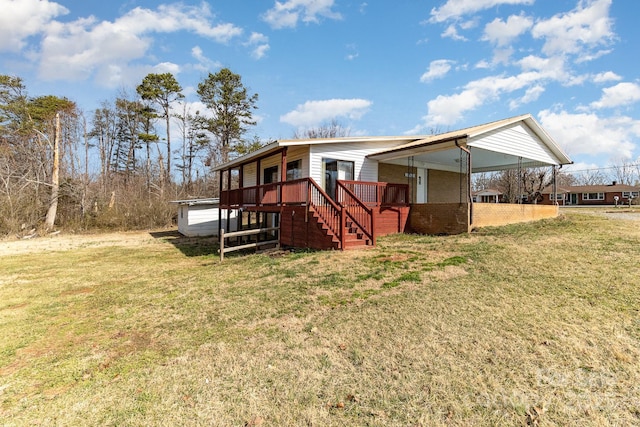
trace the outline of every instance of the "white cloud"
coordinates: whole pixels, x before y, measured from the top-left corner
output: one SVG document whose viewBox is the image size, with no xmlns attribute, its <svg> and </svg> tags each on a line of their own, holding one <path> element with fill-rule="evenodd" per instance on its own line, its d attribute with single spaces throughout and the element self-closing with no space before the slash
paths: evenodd
<svg viewBox="0 0 640 427">
<path fill-rule="evenodd" d="M 270 48 L 269 44 L 263 44 L 254 48 L 251 54 L 251 56 L 255 59 L 260 59 L 264 57 Z"/>
<path fill-rule="evenodd" d="M 443 59 L 435 60 L 430 62 L 429 69 L 421 76 L 420 81 L 423 82 L 429 82 L 435 79 L 444 77 L 451 69 L 453 64 L 455 64 L 455 61 Z"/>
<path fill-rule="evenodd" d="M 297 106 L 296 109 L 280 117 L 280 121 L 297 127 L 314 126 L 319 125 L 328 120 L 340 117 L 345 117 L 349 119 L 356 120 L 362 117 L 368 110 L 372 103 L 371 101 L 363 99 L 329 99 L 331 100 L 309 101 Z"/>
<path fill-rule="evenodd" d="M 525 72 L 515 76 L 506 77 L 498 76 L 491 76 L 468 83 L 460 93 L 449 95 L 440 95 L 427 103 L 428 112 L 424 119 L 425 127 L 449 126 L 462 119 L 467 111 L 474 110 L 489 101 L 497 100 L 500 95 L 520 90 L 537 82 L 544 77 L 538 72 Z M 528 95 L 533 96 L 539 88 Z"/>
<path fill-rule="evenodd" d="M 354 60 L 359 57 L 358 46 L 355 44 L 347 44 L 346 48 L 348 52 L 345 57 L 346 59 L 350 61 Z"/>
<path fill-rule="evenodd" d="M 179 74 L 181 70 L 180 66 L 174 63 L 166 62 L 153 65 L 126 66 L 115 64 L 108 64 L 98 69 L 94 78 L 104 86 L 114 88 L 120 86 L 135 86 L 139 84 L 144 76 L 150 73 L 154 73 L 158 74 L 165 73 L 171 73 L 175 75 Z"/>
<path fill-rule="evenodd" d="M 52 22 L 47 29 L 42 43 L 40 69 L 40 77 L 46 80 L 64 79 L 69 80 L 85 79 L 93 75 L 100 84 L 111 86 L 119 84 L 115 76 L 129 73 L 125 71 L 131 61 L 145 56 L 153 44 L 152 34 L 182 31 L 190 31 L 218 42 L 224 43 L 241 34 L 242 30 L 230 24 L 210 25 L 211 12 L 204 2 L 200 7 L 185 6 L 181 4 L 159 6 L 157 10 L 136 8 L 114 21 L 98 21 L 93 17 L 79 19 L 69 23 Z"/>
<path fill-rule="evenodd" d="M 518 99 L 510 101 L 509 105 L 511 110 L 515 110 L 517 108 L 521 105 L 536 101 L 545 90 L 545 87 L 541 85 L 536 85 L 531 87 L 526 90 L 524 95 Z"/>
<path fill-rule="evenodd" d="M 640 138 L 640 121 L 627 116 L 599 117 L 598 115 L 585 113 L 573 114 L 565 111 L 555 112 L 544 110 L 539 113 L 540 123 L 554 139 L 570 156 L 580 155 L 605 156 L 631 158 L 635 148 L 634 139 Z"/>
<path fill-rule="evenodd" d="M 551 80 L 560 82 L 569 85 L 574 84 L 575 78 L 566 68 L 566 61 L 560 56 L 546 58 L 533 55 L 529 55 L 516 62 L 524 72 L 535 72 L 539 74 L 541 78 L 545 78 Z"/>
<path fill-rule="evenodd" d="M 600 73 L 593 76 L 593 81 L 596 83 L 604 83 L 610 81 L 618 81 L 622 80 L 622 77 L 611 71 L 607 71 L 607 72 Z"/>
<path fill-rule="evenodd" d="M 260 59 L 264 57 L 270 48 L 269 42 L 269 38 L 265 35 L 261 33 L 253 32 L 250 36 L 249 40 L 244 44 L 252 49 L 251 56 L 255 59 Z"/>
<path fill-rule="evenodd" d="M 459 34 L 455 25 L 456 24 L 450 24 L 441 35 L 441 37 L 446 38 L 450 38 L 454 40 L 462 41 L 466 41 L 467 39 L 463 36 Z"/>
<path fill-rule="evenodd" d="M 640 101 L 640 85 L 629 82 L 623 82 L 614 86 L 603 89 L 603 94 L 600 100 L 591 103 L 590 106 L 597 109 L 610 108 L 627 105 Z"/>
<path fill-rule="evenodd" d="M 509 5 L 529 5 L 533 4 L 535 0 L 448 0 L 444 5 L 439 8 L 433 8 L 431 11 L 431 16 L 430 20 L 433 22 L 443 22 L 449 20 L 454 20 L 465 15 L 471 14 L 494 7 L 506 4 Z"/>
<path fill-rule="evenodd" d="M 574 54 L 589 55 L 588 59 L 602 55 L 607 50 L 595 55 L 590 55 L 588 50 L 603 45 L 607 45 L 615 37 L 611 29 L 612 21 L 609 15 L 609 10 L 612 0 L 581 0 L 576 8 L 569 12 L 556 15 L 550 19 L 538 21 L 532 29 L 532 36 L 544 39 L 543 53 L 550 55 Z"/>
<path fill-rule="evenodd" d="M 191 51 L 192 56 L 198 63 L 192 66 L 195 69 L 202 72 L 209 72 L 213 69 L 219 68 L 222 66 L 219 62 L 211 60 L 211 59 L 205 56 L 203 50 L 198 46 L 194 46 Z"/>
<path fill-rule="evenodd" d="M 494 55 L 492 59 L 492 65 L 495 66 L 500 64 L 509 65 L 511 57 L 515 51 L 511 48 L 501 48 L 494 50 Z"/>
<path fill-rule="evenodd" d="M 261 44 L 268 43 L 269 40 L 267 36 L 261 33 L 253 32 L 250 36 L 248 43 L 251 45 Z"/>
<path fill-rule="evenodd" d="M 31 36 L 39 34 L 43 31 L 51 20 L 55 17 L 69 13 L 69 10 L 57 3 L 46 0 L 0 0 L 0 47 L 0 51 L 8 51 L 19 52 L 26 44 L 25 39 Z"/>
<path fill-rule="evenodd" d="M 289 28 L 293 28 L 297 26 L 299 19 L 306 23 L 315 23 L 319 22 L 319 17 L 334 19 L 343 19 L 340 14 L 332 10 L 334 4 L 334 0 L 288 0 L 284 2 L 276 1 L 274 6 L 262 16 L 263 20 L 269 24 L 273 29 Z"/>
<path fill-rule="evenodd" d="M 533 24 L 533 20 L 527 16 L 521 15 L 513 15 L 508 18 L 506 22 L 498 18 L 495 19 L 485 26 L 484 33 L 482 39 L 490 42 L 498 46 L 507 46 L 513 40 L 530 29 Z"/>
<path fill-rule="evenodd" d="M 191 51 L 193 57 L 200 62 L 206 62 L 210 60 L 204 56 L 202 49 L 198 46 L 194 46 Z"/>
</svg>

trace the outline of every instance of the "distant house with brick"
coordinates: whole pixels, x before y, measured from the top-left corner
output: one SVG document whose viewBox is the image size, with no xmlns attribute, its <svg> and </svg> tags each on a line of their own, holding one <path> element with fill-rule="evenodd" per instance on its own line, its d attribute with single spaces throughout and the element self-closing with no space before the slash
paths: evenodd
<svg viewBox="0 0 640 427">
<path fill-rule="evenodd" d="M 510 223 L 558 215 L 558 206 L 512 205 L 513 215 L 504 213 L 510 206 L 502 203 L 499 215 L 489 210 L 493 203 L 474 203 L 471 187 L 472 173 L 545 166 L 553 168 L 572 162 L 531 115 L 527 114 L 441 134 L 410 136 L 364 136 L 315 139 L 276 140 L 251 153 L 215 167 L 220 176 L 220 218 L 236 212 L 238 229 L 279 227 L 280 245 L 321 249 L 345 249 L 375 245 L 377 237 L 392 233 L 452 234 L 469 232 L 473 228 L 486 225 L 497 225 L 496 220 Z"/>
<path fill-rule="evenodd" d="M 628 204 L 630 200 L 637 199 L 640 193 L 640 187 L 622 184 L 613 181 L 611 184 L 605 185 L 564 186 L 558 186 L 556 190 L 555 197 L 551 186 L 542 191 L 542 204 L 557 204 L 565 206 L 574 205 L 605 205 Z"/>
<path fill-rule="evenodd" d="M 494 189 L 486 189 L 473 192 L 473 203 L 500 203 L 503 194 L 501 191 Z"/>
</svg>

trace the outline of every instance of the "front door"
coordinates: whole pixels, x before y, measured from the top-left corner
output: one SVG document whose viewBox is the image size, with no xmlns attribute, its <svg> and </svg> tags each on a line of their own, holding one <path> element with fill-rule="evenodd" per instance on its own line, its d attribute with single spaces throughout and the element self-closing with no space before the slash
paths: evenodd
<svg viewBox="0 0 640 427">
<path fill-rule="evenodd" d="M 427 176 L 427 170 L 422 168 L 417 168 L 417 175 L 416 180 L 417 178 L 416 193 L 416 203 L 420 204 L 427 202 L 426 184 Z"/>
<path fill-rule="evenodd" d="M 568 204 L 574 205 L 578 204 L 578 195 L 576 193 L 572 193 L 571 195 L 570 193 L 570 203 Z"/>
</svg>

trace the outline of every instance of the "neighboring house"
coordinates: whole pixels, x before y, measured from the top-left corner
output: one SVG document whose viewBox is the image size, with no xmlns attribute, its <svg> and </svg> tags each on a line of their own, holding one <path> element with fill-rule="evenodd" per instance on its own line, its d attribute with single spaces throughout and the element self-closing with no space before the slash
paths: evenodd
<svg viewBox="0 0 640 427">
<path fill-rule="evenodd" d="M 473 203 L 499 203 L 501 199 L 503 193 L 498 190 L 492 189 L 486 189 L 473 192 Z"/>
<path fill-rule="evenodd" d="M 377 236 L 408 231 L 431 234 L 468 232 L 471 228 L 479 225 L 477 219 L 483 217 L 480 209 L 473 207 L 471 188 L 471 173 L 547 165 L 552 168 L 572 162 L 532 116 L 528 114 L 438 135 L 354 137 L 275 141 L 252 153 L 215 167 L 221 182 L 220 205 L 223 210 L 238 212 L 240 229 L 249 224 L 267 226 L 279 225 L 281 245 L 322 249 L 342 249 L 375 244 Z M 557 207 L 540 207 L 539 212 L 552 212 L 544 215 L 557 215 Z M 258 221 L 247 221 L 245 215 L 258 215 Z"/>
<path fill-rule="evenodd" d="M 543 200 L 541 204 L 553 204 L 556 202 L 560 205 L 602 205 L 629 204 L 629 201 L 639 197 L 640 187 L 622 184 L 621 185 L 614 181 L 608 185 L 563 186 L 558 186 L 554 197 L 553 189 L 549 187 L 542 191 Z"/>
<path fill-rule="evenodd" d="M 236 228 L 235 212 L 230 212 L 230 219 L 224 218 L 221 224 L 219 220 L 219 199 L 199 199 L 179 200 L 170 202 L 177 204 L 178 208 L 177 218 L 178 224 L 178 231 L 183 235 L 189 237 L 194 237 L 198 236 L 202 237 L 213 236 L 217 236 L 220 228 L 229 229 L 229 227 Z"/>
</svg>

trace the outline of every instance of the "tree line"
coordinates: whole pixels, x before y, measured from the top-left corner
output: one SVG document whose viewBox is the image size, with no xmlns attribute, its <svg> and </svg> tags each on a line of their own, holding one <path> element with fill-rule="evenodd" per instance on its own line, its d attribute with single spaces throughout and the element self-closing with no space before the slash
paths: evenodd
<svg viewBox="0 0 640 427">
<path fill-rule="evenodd" d="M 517 203 L 523 199 L 528 203 L 535 203 L 542 200 L 541 195 L 546 188 L 552 186 L 555 181 L 557 187 L 600 185 L 607 185 L 615 183 L 640 187 L 640 163 L 622 159 L 612 166 L 604 168 L 580 171 L 571 173 L 556 169 L 555 177 L 551 167 L 534 167 L 475 174 L 473 181 L 474 190 L 496 189 L 502 193 L 502 201 L 510 203 Z"/>
<path fill-rule="evenodd" d="M 206 173 L 206 168 L 262 146 L 258 138 L 245 139 L 248 130 L 256 124 L 252 114 L 257 107 L 258 95 L 249 92 L 239 75 L 224 67 L 218 73 L 211 73 L 198 84 L 197 95 L 206 107 L 206 111 L 193 111 L 185 101 L 181 85 L 171 73 L 148 74 L 132 92 L 121 90 L 114 99 L 102 101 L 94 111 L 84 112 L 70 99 L 50 95 L 31 97 L 22 79 L 18 76 L 0 75 L 0 236 L 11 234 L 28 235 L 38 232 L 43 233 L 61 227 L 71 230 L 85 230 L 91 228 L 112 228 L 123 229 L 156 227 L 170 224 L 176 209 L 167 202 L 176 199 L 217 195 L 217 181 Z"/>
<path fill-rule="evenodd" d="M 217 194 L 218 178 L 207 173 L 209 167 L 254 150 L 263 145 L 258 137 L 246 138 L 248 130 L 256 124 L 252 114 L 257 107 L 258 95 L 250 93 L 239 75 L 225 67 L 216 73 L 210 73 L 197 85 L 197 95 L 207 110 L 195 112 L 184 99 L 183 88 L 172 73 L 148 74 L 133 91 L 122 90 L 111 100 L 104 100 L 92 112 L 84 112 L 71 99 L 50 95 L 31 97 L 19 76 L 0 75 L 0 237 L 13 233 L 23 235 L 48 232 L 60 226 L 69 230 L 150 228 L 170 225 L 176 210 L 168 201 Z M 493 188 L 501 190 L 508 201 L 515 202 L 525 193 L 529 200 L 536 200 L 542 190 L 552 183 L 553 175 L 550 168 L 527 168 L 474 176 L 474 189 Z M 640 182 L 640 164 L 622 161 L 608 173 L 598 170 L 575 174 L 557 173 L 557 185 L 589 185 L 615 182 L 636 185 Z M 330 124 L 296 133 L 293 138 L 317 138 L 349 135 L 349 130 L 335 121 Z"/>
</svg>

